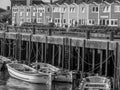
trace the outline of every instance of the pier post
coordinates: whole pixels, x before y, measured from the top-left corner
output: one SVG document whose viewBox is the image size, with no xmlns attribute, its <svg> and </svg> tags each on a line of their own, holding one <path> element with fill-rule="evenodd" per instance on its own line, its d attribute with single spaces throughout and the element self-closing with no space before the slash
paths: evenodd
<svg viewBox="0 0 120 90">
<path fill-rule="evenodd" d="M 55 45 L 51 45 L 53 46 L 52 55 L 52 65 L 54 65 L 54 61 L 55 55 Z"/>
<path fill-rule="evenodd" d="M 102 63 L 103 59 L 103 50 L 100 50 L 100 75 L 102 75 L 102 65 L 103 61 Z"/>
<path fill-rule="evenodd" d="M 30 39 L 28 43 L 29 43 L 28 46 L 29 47 L 28 50 L 29 51 L 28 54 L 28 65 L 30 65 L 31 59 L 31 42 L 32 44 L 31 40 L 31 36 L 33 35 L 30 35 Z"/>
<path fill-rule="evenodd" d="M 39 50 L 38 46 L 38 42 L 36 42 L 36 61 L 38 61 L 38 51 L 39 53 L 38 48 Z"/>
<path fill-rule="evenodd" d="M 82 75 L 84 72 L 84 66 L 85 54 L 85 40 L 83 40 L 83 44 L 82 51 Z M 83 75 L 82 76 L 83 78 Z"/>
<path fill-rule="evenodd" d="M 12 55 L 13 53 L 13 58 L 15 58 L 15 44 L 14 40 L 12 40 L 13 46 L 13 52 Z"/>
<path fill-rule="evenodd" d="M 107 42 L 106 54 L 106 58 L 105 67 L 105 76 L 107 76 L 108 70 L 108 65 L 109 53 L 109 42 Z"/>
<path fill-rule="evenodd" d="M 26 41 L 26 59 L 28 63 L 28 41 Z"/>
<path fill-rule="evenodd" d="M 95 49 L 91 50 L 93 51 L 92 54 L 92 73 L 94 73 L 95 65 Z"/>
<path fill-rule="evenodd" d="M 78 66 L 77 64 L 77 69 L 79 72 L 80 68 L 80 48 L 77 48 L 78 52 L 77 53 L 78 55 L 77 60 Z"/>
<path fill-rule="evenodd" d="M 66 46 L 62 45 L 62 67 L 64 70 L 64 47 Z"/>
<path fill-rule="evenodd" d="M 21 47 L 22 43 L 21 45 L 22 40 L 21 42 L 22 37 L 19 33 L 19 46 L 18 44 L 19 48 L 18 46 L 19 50 L 19 54 L 18 52 L 19 56 L 19 62 L 21 59 L 21 54 L 22 48 L 21 50 L 22 45 Z"/>
<path fill-rule="evenodd" d="M 60 68 L 61 60 L 61 46 L 59 44 L 59 50 L 58 61 L 58 65 Z"/>
<path fill-rule="evenodd" d="M 41 62 L 44 62 L 43 58 L 44 60 L 44 45 L 45 44 L 41 43 Z"/>
<path fill-rule="evenodd" d="M 11 40 L 7 41 L 9 42 L 9 48 L 8 55 L 10 58 L 11 54 Z"/>
</svg>

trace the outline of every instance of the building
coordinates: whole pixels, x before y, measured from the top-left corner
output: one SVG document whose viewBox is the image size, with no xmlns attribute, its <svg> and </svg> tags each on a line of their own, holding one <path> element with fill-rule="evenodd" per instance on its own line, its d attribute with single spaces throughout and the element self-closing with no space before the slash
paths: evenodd
<svg viewBox="0 0 120 90">
<path fill-rule="evenodd" d="M 66 3 L 64 3 L 60 5 L 61 9 L 60 17 L 61 19 L 61 25 L 62 27 L 66 27 L 70 26 L 69 21 L 69 5 Z"/>
<path fill-rule="evenodd" d="M 92 2 L 88 4 L 89 8 L 88 13 L 89 11 L 88 18 L 88 25 L 99 25 L 99 4 L 95 2 Z"/>
<path fill-rule="evenodd" d="M 61 8 L 59 4 L 53 4 L 51 5 L 52 7 L 52 20 L 56 25 L 57 26 L 61 26 L 61 21 L 62 23 L 61 16 Z"/>
<path fill-rule="evenodd" d="M 43 4 L 45 3 L 41 0 L 11 0 L 11 7 L 15 5 L 32 5 L 37 4 L 35 5 Z"/>
<path fill-rule="evenodd" d="M 79 8 L 77 4 L 75 3 L 71 3 L 73 4 L 69 4 L 69 22 L 70 26 L 74 26 L 77 25 L 78 21 L 78 20 L 79 16 L 78 18 L 79 14 L 78 16 L 79 12 Z"/>
<path fill-rule="evenodd" d="M 112 3 L 111 6 L 111 26 L 120 26 L 120 2 L 118 1 L 116 1 Z"/>
<path fill-rule="evenodd" d="M 89 16 L 88 11 L 89 7 L 88 9 L 88 4 L 83 2 L 79 4 L 79 12 L 78 19 L 79 17 L 78 21 L 79 19 L 78 24 L 81 25 L 87 25 L 88 23 L 88 14 Z"/>
<path fill-rule="evenodd" d="M 101 3 L 99 9 L 99 22 L 100 20 L 99 25 L 105 25 L 110 26 L 111 24 L 111 3 L 109 3 L 105 1 Z"/>
</svg>

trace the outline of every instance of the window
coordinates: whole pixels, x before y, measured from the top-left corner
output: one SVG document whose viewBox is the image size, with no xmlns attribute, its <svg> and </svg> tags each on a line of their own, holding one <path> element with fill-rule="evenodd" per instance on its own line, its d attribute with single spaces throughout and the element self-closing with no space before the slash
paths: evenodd
<svg viewBox="0 0 120 90">
<path fill-rule="evenodd" d="M 64 19 L 63 23 L 66 23 L 66 19 Z"/>
<path fill-rule="evenodd" d="M 20 12 L 20 16 L 23 16 L 23 12 Z"/>
<path fill-rule="evenodd" d="M 106 6 L 103 8 L 103 12 L 106 12 L 104 13 L 109 12 L 110 12 L 110 6 Z"/>
<path fill-rule="evenodd" d="M 75 11 L 75 7 L 71 7 L 70 10 L 71 13 L 74 13 Z"/>
<path fill-rule="evenodd" d="M 114 6 L 114 12 L 120 12 L 120 6 L 119 5 L 115 5 L 117 6 Z"/>
<path fill-rule="evenodd" d="M 42 23 L 42 18 L 38 18 L 37 21 L 37 23 Z"/>
<path fill-rule="evenodd" d="M 98 7 L 96 6 L 94 7 L 92 7 L 92 12 L 94 13 L 98 12 Z"/>
<path fill-rule="evenodd" d="M 85 11 L 85 7 L 82 7 L 82 13 L 86 12 Z"/>
<path fill-rule="evenodd" d="M 33 16 L 35 16 L 35 12 L 33 12 Z"/>
<path fill-rule="evenodd" d="M 112 19 L 111 22 L 111 26 L 117 26 L 118 24 L 118 20 L 114 19 Z"/>
<path fill-rule="evenodd" d="M 30 12 L 30 9 L 27 9 L 27 12 Z"/>
<path fill-rule="evenodd" d="M 64 12 L 66 12 L 66 8 L 64 6 L 63 11 Z"/>
<path fill-rule="evenodd" d="M 48 8 L 48 12 L 50 12 L 50 8 Z"/>
</svg>

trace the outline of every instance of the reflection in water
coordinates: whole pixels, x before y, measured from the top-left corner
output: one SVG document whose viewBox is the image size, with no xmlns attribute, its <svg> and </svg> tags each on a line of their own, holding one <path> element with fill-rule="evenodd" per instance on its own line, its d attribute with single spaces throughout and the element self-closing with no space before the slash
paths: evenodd
<svg viewBox="0 0 120 90">
<path fill-rule="evenodd" d="M 2 73 L 0 73 L 0 90 L 74 90 L 76 89 L 72 89 L 72 84 L 60 83 L 53 83 L 52 85 L 38 84 L 34 84 L 27 82 L 26 82 L 16 79 L 9 77 L 8 79 L 8 74 Z"/>
</svg>

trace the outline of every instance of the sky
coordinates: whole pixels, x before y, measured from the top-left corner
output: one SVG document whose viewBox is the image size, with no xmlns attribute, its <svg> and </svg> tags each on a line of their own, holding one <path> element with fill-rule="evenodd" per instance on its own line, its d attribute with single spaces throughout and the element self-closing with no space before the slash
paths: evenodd
<svg viewBox="0 0 120 90">
<path fill-rule="evenodd" d="M 7 6 L 10 6 L 10 0 L 0 0 L 0 8 L 2 8 L 6 9 Z"/>
</svg>

